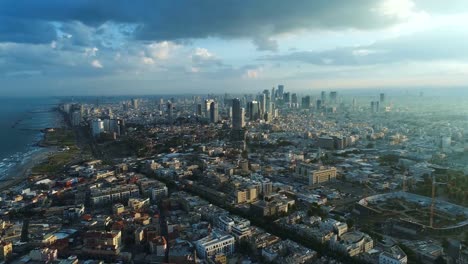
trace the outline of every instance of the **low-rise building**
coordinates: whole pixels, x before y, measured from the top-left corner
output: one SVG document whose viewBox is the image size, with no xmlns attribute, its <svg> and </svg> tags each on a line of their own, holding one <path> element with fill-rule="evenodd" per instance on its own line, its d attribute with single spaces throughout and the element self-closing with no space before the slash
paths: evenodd
<svg viewBox="0 0 468 264">
<path fill-rule="evenodd" d="M 339 237 L 336 235 L 331 238 L 330 243 L 331 248 L 335 250 L 340 251 L 350 256 L 355 256 L 369 251 L 373 248 L 374 244 L 372 238 L 368 235 L 362 232 L 356 231 L 353 231 L 345 233 Z"/>
<path fill-rule="evenodd" d="M 84 235 L 82 252 L 90 256 L 94 256 L 102 258 L 111 258 L 116 256 L 120 253 L 121 245 L 121 231 L 113 231 L 109 232 L 105 231 L 87 231 Z"/>
<path fill-rule="evenodd" d="M 215 255 L 221 253 L 228 255 L 232 254 L 234 251 L 235 238 L 231 235 L 227 234 L 220 230 L 214 229 L 211 234 L 206 237 L 196 241 L 195 244 L 197 253 L 200 258 L 204 259 Z"/>
<path fill-rule="evenodd" d="M 94 187 L 96 188 L 91 188 L 90 193 L 90 199 L 93 205 L 95 206 L 108 204 L 114 202 L 123 202 L 128 201 L 129 198 L 135 198 L 140 196 L 139 190 L 137 186 L 133 184 L 128 184 L 126 185 L 117 186 L 113 187 L 103 188 Z"/>
<path fill-rule="evenodd" d="M 388 248 L 383 252 L 379 255 L 379 264 L 404 264 L 408 263 L 408 259 L 406 254 L 405 253 L 399 246 L 395 245 L 389 248 Z"/>
<path fill-rule="evenodd" d="M 1 241 L 0 244 L 0 260 L 8 260 L 11 256 L 13 252 L 13 245 L 11 242 Z"/>
<path fill-rule="evenodd" d="M 296 177 L 303 180 L 304 182 L 308 181 L 309 185 L 314 185 L 335 180 L 337 176 L 337 170 L 335 167 L 331 167 L 327 168 L 323 166 L 317 166 L 316 164 L 312 164 L 301 162 L 296 165 L 295 174 Z"/>
<path fill-rule="evenodd" d="M 30 251 L 29 256 L 33 261 L 39 261 L 42 263 L 49 263 L 53 261 L 57 260 L 58 252 L 58 250 L 56 249 L 44 248 L 39 248 Z"/>
</svg>

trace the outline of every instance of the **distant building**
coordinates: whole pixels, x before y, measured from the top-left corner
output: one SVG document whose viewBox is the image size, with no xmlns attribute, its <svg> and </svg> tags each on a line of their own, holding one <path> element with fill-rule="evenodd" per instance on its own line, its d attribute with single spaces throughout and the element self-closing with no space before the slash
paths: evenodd
<svg viewBox="0 0 468 264">
<path fill-rule="evenodd" d="M 132 108 L 134 109 L 138 109 L 139 105 L 139 100 L 135 98 L 134 97 L 131 101 Z"/>
<path fill-rule="evenodd" d="M 380 106 L 380 105 L 379 101 L 371 101 L 371 111 L 372 113 L 376 113 L 379 112 Z"/>
<path fill-rule="evenodd" d="M 284 85 L 278 85 L 277 96 L 277 97 L 282 98 L 283 98 L 284 90 Z"/>
<path fill-rule="evenodd" d="M 291 102 L 293 105 L 297 105 L 298 103 L 298 98 L 296 93 L 292 93 L 291 98 Z"/>
<path fill-rule="evenodd" d="M 210 118 L 210 114 L 211 104 L 215 101 L 212 99 L 205 99 L 203 104 L 202 107 L 203 105 L 202 113 L 204 117 L 209 119 Z"/>
<path fill-rule="evenodd" d="M 196 111 L 196 116 L 198 117 L 202 117 L 202 103 L 201 105 L 200 103 L 196 105 L 196 109 L 195 113 Z"/>
<path fill-rule="evenodd" d="M 97 137 L 102 133 L 104 132 L 104 122 L 100 119 L 96 119 L 92 121 L 91 129 L 93 137 Z"/>
<path fill-rule="evenodd" d="M 257 95 L 257 100 L 259 103 L 259 115 L 261 118 L 266 111 L 267 105 L 267 95 L 264 93 Z"/>
<path fill-rule="evenodd" d="M 380 93 L 380 103 L 384 103 L 385 101 L 385 93 Z"/>
<path fill-rule="evenodd" d="M 311 98 L 310 96 L 306 96 L 302 98 L 301 104 L 301 108 L 305 109 L 309 109 L 311 105 Z"/>
<path fill-rule="evenodd" d="M 335 91 L 331 91 L 330 94 L 330 100 L 331 102 L 336 104 L 337 102 L 337 92 Z"/>
<path fill-rule="evenodd" d="M 260 117 L 260 111 L 259 102 L 255 101 L 252 101 L 247 104 L 247 111 L 249 119 L 249 120 L 253 121 L 254 120 L 258 120 Z"/>
<path fill-rule="evenodd" d="M 232 100 L 232 129 L 235 130 L 241 130 L 244 126 L 244 111 L 242 107 L 241 109 L 241 103 L 239 99 L 237 98 Z"/>
<path fill-rule="evenodd" d="M 290 92 L 287 92 L 283 94 L 283 99 L 284 103 L 288 104 L 291 103 L 291 96 Z"/>
<path fill-rule="evenodd" d="M 316 103 L 316 110 L 318 111 L 322 109 L 323 100 L 317 100 Z"/>
<path fill-rule="evenodd" d="M 170 102 L 168 102 L 167 105 L 167 119 L 169 123 L 172 123 L 173 121 L 173 104 Z"/>
<path fill-rule="evenodd" d="M 79 126 L 81 122 L 82 116 L 81 112 L 76 110 L 72 112 L 71 117 L 71 125 L 74 126 Z"/>
<path fill-rule="evenodd" d="M 219 116 L 218 103 L 216 102 L 211 102 L 210 109 L 210 121 L 211 123 L 215 123 L 219 121 Z"/>
</svg>

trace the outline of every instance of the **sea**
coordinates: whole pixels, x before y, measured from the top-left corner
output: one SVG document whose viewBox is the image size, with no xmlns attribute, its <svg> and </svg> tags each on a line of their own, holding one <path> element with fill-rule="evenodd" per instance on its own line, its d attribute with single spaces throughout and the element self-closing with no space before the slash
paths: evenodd
<svg viewBox="0 0 468 264">
<path fill-rule="evenodd" d="M 38 97 L 34 98 L 18 97 L 0 97 L 0 179 L 6 176 L 11 169 L 16 165 L 24 161 L 35 152 L 41 148 L 36 145 L 43 137 L 43 129 L 51 127 L 55 127 L 59 125 L 61 121 L 59 114 L 54 109 L 60 103 L 60 99 L 56 98 L 46 98 Z"/>
</svg>

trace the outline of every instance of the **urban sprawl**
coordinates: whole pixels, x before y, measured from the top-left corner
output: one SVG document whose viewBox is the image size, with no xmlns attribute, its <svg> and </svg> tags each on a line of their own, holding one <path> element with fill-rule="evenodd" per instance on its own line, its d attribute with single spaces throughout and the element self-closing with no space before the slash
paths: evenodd
<svg viewBox="0 0 468 264">
<path fill-rule="evenodd" d="M 238 263 L 364 263 L 387 264 L 420 263 L 468 263 L 468 182 L 467 178 L 468 124 L 466 106 L 455 98 L 433 98 L 420 94 L 390 93 L 360 94 L 332 91 L 298 94 L 290 92 L 282 85 L 250 95 L 229 94 L 198 96 L 154 96 L 101 100 L 67 100 L 56 108 L 63 116 L 63 126 L 45 129 L 41 146 L 54 150 L 47 158 L 33 167 L 25 180 L 3 188 L 1 199 L 1 230 L 0 257 L 7 263 Z"/>
</svg>

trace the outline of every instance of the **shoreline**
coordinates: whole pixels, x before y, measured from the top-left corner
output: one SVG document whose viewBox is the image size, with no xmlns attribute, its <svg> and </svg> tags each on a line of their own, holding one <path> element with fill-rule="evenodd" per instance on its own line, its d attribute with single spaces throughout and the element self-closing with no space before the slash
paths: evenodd
<svg viewBox="0 0 468 264">
<path fill-rule="evenodd" d="M 40 129 L 41 135 L 36 142 L 33 142 L 29 151 L 22 153 L 23 159 L 12 166 L 12 167 L 8 169 L 0 179 L 0 191 L 4 191 L 10 188 L 15 185 L 20 186 L 28 180 L 32 173 L 32 170 L 35 166 L 44 162 L 52 155 L 59 152 L 59 147 L 55 146 L 46 146 L 42 144 L 45 138 L 46 134 L 46 130 L 53 127 L 51 127 Z M 63 126 L 65 122 L 57 109 L 52 109 L 51 112 L 52 114 L 57 115 L 54 128 Z"/>
<path fill-rule="evenodd" d="M 19 185 L 26 181 L 32 173 L 32 169 L 37 165 L 47 160 L 49 156 L 59 151 L 56 147 L 42 147 L 35 151 L 29 156 L 24 160 L 10 168 L 6 175 L 0 179 L 0 190 L 4 190 L 9 188 L 15 185 Z"/>
</svg>

